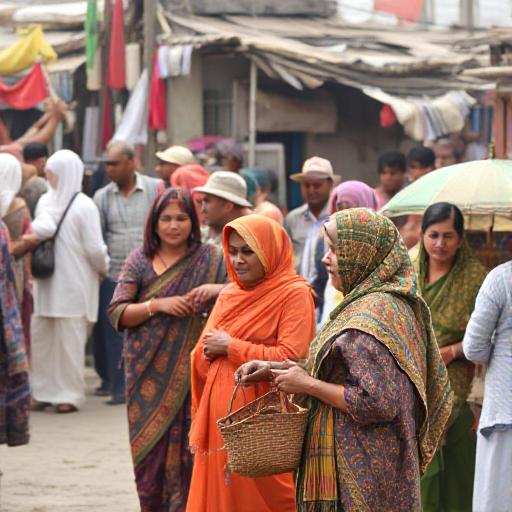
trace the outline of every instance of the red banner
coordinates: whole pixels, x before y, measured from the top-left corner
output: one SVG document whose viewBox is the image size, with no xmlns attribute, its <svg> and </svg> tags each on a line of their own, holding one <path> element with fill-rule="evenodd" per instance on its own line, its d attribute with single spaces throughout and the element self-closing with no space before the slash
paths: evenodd
<svg viewBox="0 0 512 512">
<path fill-rule="evenodd" d="M 36 64 L 28 75 L 13 85 L 7 85 L 0 81 L 0 101 L 5 103 L 15 109 L 22 110 L 32 108 L 42 101 L 46 99 L 49 95 L 45 77 L 40 64 Z"/>
<path fill-rule="evenodd" d="M 375 0 L 374 7 L 374 11 L 379 11 L 388 12 L 394 14 L 402 21 L 408 21 L 415 22 L 420 21 L 423 4 L 423 0 Z"/>
<path fill-rule="evenodd" d="M 124 89 L 126 82 L 125 59 L 125 45 L 124 22 L 123 0 L 115 0 L 112 20 L 110 45 L 109 52 L 108 75 L 108 84 L 112 89 L 119 90 Z"/>
</svg>

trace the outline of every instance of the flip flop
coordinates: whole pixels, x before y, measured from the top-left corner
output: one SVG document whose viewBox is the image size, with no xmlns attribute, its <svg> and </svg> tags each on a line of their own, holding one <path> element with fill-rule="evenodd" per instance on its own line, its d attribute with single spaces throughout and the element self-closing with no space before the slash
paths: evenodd
<svg viewBox="0 0 512 512">
<path fill-rule="evenodd" d="M 64 414 L 68 413 L 77 412 L 78 408 L 72 404 L 58 404 L 56 407 L 56 412 L 59 413 Z"/>
</svg>

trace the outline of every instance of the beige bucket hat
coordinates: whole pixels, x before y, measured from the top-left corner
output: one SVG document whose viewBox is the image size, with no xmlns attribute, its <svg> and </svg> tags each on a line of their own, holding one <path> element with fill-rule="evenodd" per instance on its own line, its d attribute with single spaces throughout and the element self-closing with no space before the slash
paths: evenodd
<svg viewBox="0 0 512 512">
<path fill-rule="evenodd" d="M 219 197 L 240 206 L 252 208 L 252 204 L 247 199 L 247 186 L 243 178 L 236 173 L 228 171 L 217 171 L 210 175 L 205 186 L 194 188 L 192 192 L 201 192 Z"/>
<path fill-rule="evenodd" d="M 181 166 L 195 163 L 195 159 L 193 154 L 188 148 L 183 146 L 176 145 L 168 148 L 162 151 L 156 153 L 157 158 L 165 162 Z"/>
<path fill-rule="evenodd" d="M 308 177 L 320 179 L 330 179 L 335 183 L 339 183 L 342 178 L 338 175 L 334 174 L 332 166 L 330 161 L 324 158 L 315 156 L 305 160 L 301 172 L 290 175 L 290 179 L 297 182 L 301 182 L 304 177 Z"/>
</svg>

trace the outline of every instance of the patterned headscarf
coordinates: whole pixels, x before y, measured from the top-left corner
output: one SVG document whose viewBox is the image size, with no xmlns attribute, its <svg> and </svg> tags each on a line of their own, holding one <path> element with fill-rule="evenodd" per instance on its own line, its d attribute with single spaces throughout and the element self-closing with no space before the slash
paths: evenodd
<svg viewBox="0 0 512 512">
<path fill-rule="evenodd" d="M 420 469 L 424 471 L 434 454 L 440 441 L 452 408 L 452 394 L 446 368 L 441 358 L 432 327 L 429 309 L 419 294 L 417 279 L 405 246 L 394 224 L 387 218 L 365 208 L 343 210 L 333 215 L 337 225 L 337 237 L 335 244 L 339 275 L 343 286 L 344 300 L 330 315 L 331 320 L 323 329 L 311 346 L 310 361 L 313 377 L 321 374 L 323 361 L 329 356 L 333 343 L 344 330 L 354 329 L 370 334 L 387 347 L 399 366 L 407 375 L 413 384 L 421 401 L 422 414 L 419 423 L 419 441 Z"/>
</svg>

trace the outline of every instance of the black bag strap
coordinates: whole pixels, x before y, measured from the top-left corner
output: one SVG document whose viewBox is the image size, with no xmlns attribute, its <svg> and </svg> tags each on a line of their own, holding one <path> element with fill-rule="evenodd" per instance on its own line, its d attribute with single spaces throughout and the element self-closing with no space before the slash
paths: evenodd
<svg viewBox="0 0 512 512">
<path fill-rule="evenodd" d="M 57 228 L 52 238 L 50 239 L 55 240 L 58 234 L 63 221 L 67 213 L 76 197 L 78 196 L 80 192 L 76 192 L 72 197 L 63 213 L 59 222 L 57 226 Z"/>
</svg>

